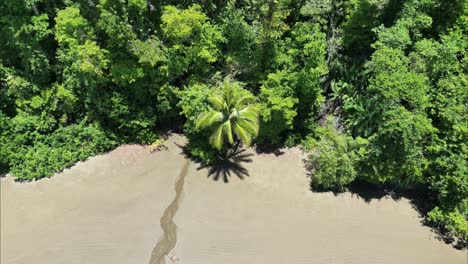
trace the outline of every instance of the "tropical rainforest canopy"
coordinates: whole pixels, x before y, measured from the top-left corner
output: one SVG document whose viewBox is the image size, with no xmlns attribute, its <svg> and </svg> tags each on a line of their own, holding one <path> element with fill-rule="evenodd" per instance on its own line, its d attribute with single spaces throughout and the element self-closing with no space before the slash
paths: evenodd
<svg viewBox="0 0 468 264">
<path fill-rule="evenodd" d="M 0 5 L 0 167 L 2 172 L 10 172 L 20 180 L 34 180 L 51 176 L 76 162 L 124 143 L 152 143 L 169 130 L 183 131 L 189 141 L 188 151 L 192 157 L 206 164 L 213 163 L 219 150 L 240 142 L 272 147 L 300 145 L 310 153 L 309 168 L 313 176 L 312 185 L 318 189 L 340 191 L 356 180 L 378 184 L 390 184 L 407 188 L 423 186 L 432 205 L 426 219 L 440 230 L 466 240 L 468 211 L 467 124 L 468 83 L 467 72 L 468 0 L 198 0 L 186 1 L 164 0 L 2 0 Z"/>
</svg>

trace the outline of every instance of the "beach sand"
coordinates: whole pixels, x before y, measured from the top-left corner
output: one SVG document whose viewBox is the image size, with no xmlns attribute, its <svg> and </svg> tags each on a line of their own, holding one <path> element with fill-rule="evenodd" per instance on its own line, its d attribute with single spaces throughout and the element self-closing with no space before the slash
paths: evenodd
<svg viewBox="0 0 468 264">
<path fill-rule="evenodd" d="M 243 181 L 232 172 L 226 184 L 221 174 L 219 181 L 214 180 L 216 173 L 186 159 L 176 144 L 183 145 L 186 139 L 175 134 L 167 141 L 168 150 L 151 153 L 141 146 L 122 146 L 107 154 L 93 157 L 51 178 L 30 183 L 16 183 L 9 175 L 1 180 L 1 264 L 34 263 L 60 264 L 108 263 L 117 264 L 170 263 L 168 258 L 157 259 L 158 252 L 172 247 L 181 264 L 215 264 L 356 263 L 467 264 L 467 251 L 456 249 L 436 239 L 430 228 L 423 226 L 417 212 L 405 198 L 396 201 L 388 196 L 368 202 L 353 194 L 312 193 L 309 189 L 309 182 L 302 164 L 302 153 L 298 148 L 287 149 L 275 154 L 257 154 L 251 150 L 241 153 L 247 161 L 234 168 L 244 177 Z"/>
</svg>

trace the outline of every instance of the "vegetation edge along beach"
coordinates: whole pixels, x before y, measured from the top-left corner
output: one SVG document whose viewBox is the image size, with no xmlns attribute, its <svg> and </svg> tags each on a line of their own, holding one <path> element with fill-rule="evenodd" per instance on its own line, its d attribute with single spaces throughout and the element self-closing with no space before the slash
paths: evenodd
<svg viewBox="0 0 468 264">
<path fill-rule="evenodd" d="M 51 176 L 91 156 L 108 151 L 119 145 L 131 143 L 159 145 L 164 135 L 171 131 L 182 132 L 189 139 L 185 149 L 190 158 L 207 166 L 214 165 L 239 147 L 253 145 L 259 150 L 272 151 L 284 146 L 299 146 L 308 153 L 307 168 L 310 172 L 312 190 L 341 192 L 361 182 L 370 189 L 390 188 L 423 196 L 425 220 L 447 238 L 465 247 L 468 237 L 468 146 L 468 85 L 467 70 L 468 2 L 463 0 L 290 0 L 247 1 L 56 0 L 5 0 L 0 5 L 0 174 L 9 172 L 19 181 L 32 181 Z"/>
</svg>

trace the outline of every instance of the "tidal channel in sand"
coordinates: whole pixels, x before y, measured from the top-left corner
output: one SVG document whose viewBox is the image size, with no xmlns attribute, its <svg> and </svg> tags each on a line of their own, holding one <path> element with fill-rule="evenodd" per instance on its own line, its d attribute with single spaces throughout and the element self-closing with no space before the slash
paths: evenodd
<svg viewBox="0 0 468 264">
<path fill-rule="evenodd" d="M 174 143 L 184 144 L 184 137 L 174 135 L 168 142 L 168 149 L 151 154 L 140 146 L 124 146 L 104 155 L 91 158 L 52 178 L 30 183 L 16 183 L 9 177 L 1 179 L 1 210 L 0 263 L 5 264 L 34 263 L 61 264 L 96 263 L 129 264 L 164 263 L 164 258 L 157 260 L 160 253 L 171 249 L 179 258 L 180 264 L 251 264 L 269 264 L 358 263 L 467 264 L 467 250 L 458 250 L 436 239 L 431 230 L 420 223 L 421 219 L 407 199 L 394 200 L 388 197 L 367 202 L 349 193 L 336 196 L 330 193 L 311 193 L 303 166 L 299 149 L 287 149 L 278 154 L 256 154 L 250 150 L 244 153 L 244 162 L 234 169 L 245 176 L 242 181 L 233 173 L 226 183 L 212 180 L 216 173 L 187 160 Z"/>
</svg>

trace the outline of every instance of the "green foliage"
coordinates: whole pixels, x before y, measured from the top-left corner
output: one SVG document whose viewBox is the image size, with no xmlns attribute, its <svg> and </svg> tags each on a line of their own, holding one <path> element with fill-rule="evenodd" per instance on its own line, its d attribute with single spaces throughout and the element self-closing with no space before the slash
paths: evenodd
<svg viewBox="0 0 468 264">
<path fill-rule="evenodd" d="M 180 101 L 179 101 L 178 105 L 181 109 L 180 113 L 185 116 L 187 120 L 185 124 L 185 129 L 187 133 L 194 133 L 198 130 L 195 127 L 195 123 L 197 119 L 201 114 L 209 109 L 209 103 L 208 98 L 212 95 L 212 90 L 209 86 L 202 84 L 195 84 L 185 88 L 185 89 L 179 92 Z"/>
<path fill-rule="evenodd" d="M 344 36 L 343 39 L 343 45 L 350 54 L 351 52 L 351 56 L 362 57 L 368 56 L 371 52 L 370 45 L 375 39 L 375 34 L 372 30 L 380 24 L 379 17 L 382 13 L 385 1 L 381 0 L 350 0 L 349 14 L 342 28 Z"/>
<path fill-rule="evenodd" d="M 8 134 L 11 128 L 10 127 L 11 120 L 2 112 L 4 111 L 0 111 L 0 127 L 2 128 L 0 131 L 0 145 L 2 146 L 0 149 L 0 173 L 8 172 L 10 161 L 11 163 L 11 151 L 13 151 L 12 146 L 8 147 L 7 142 L 8 142 L 7 137 Z"/>
<path fill-rule="evenodd" d="M 222 29 L 226 41 L 223 47 L 223 53 L 226 66 L 225 71 L 236 76 L 236 78 L 248 84 L 256 84 L 262 76 L 259 74 L 261 66 L 259 60 L 260 55 L 259 37 L 256 33 L 255 28 L 248 24 L 245 15 L 241 10 L 233 7 L 228 7 L 222 15 Z"/>
<path fill-rule="evenodd" d="M 141 16 L 142 10 L 138 8 L 138 4 L 133 6 L 132 3 L 136 3 L 140 1 L 128 1 L 104 0 L 99 2 L 97 7 L 100 12 L 98 21 L 97 22 L 97 28 L 103 31 L 108 38 L 108 43 L 109 47 L 114 49 L 125 48 L 127 47 L 128 43 L 136 39 L 138 30 L 138 26 L 132 24 L 132 22 L 136 24 L 141 23 L 143 17 Z"/>
<path fill-rule="evenodd" d="M 227 79 L 219 86 L 222 86 L 209 97 L 210 105 L 209 109 L 201 114 L 196 121 L 196 129 L 208 129 L 212 131 L 209 140 L 210 144 L 217 150 L 221 150 L 224 146 L 225 141 L 232 145 L 235 139 L 241 141 L 245 146 L 250 146 L 253 139 L 259 134 L 259 127 L 258 106 L 254 103 L 255 97 L 249 92 L 243 89 L 239 83 Z"/>
<path fill-rule="evenodd" d="M 58 11 L 55 20 L 56 24 L 55 29 L 55 38 L 59 44 L 69 47 L 73 47 L 77 45 L 82 45 L 86 39 L 93 38 L 93 31 L 88 22 L 85 18 L 81 16 L 80 11 L 78 7 L 66 7 L 68 8 Z"/>
<path fill-rule="evenodd" d="M 14 65 L 16 70 L 22 73 L 23 77 L 28 80 L 33 80 L 39 84 L 46 84 L 50 81 L 51 73 L 51 58 L 50 53 L 47 47 L 44 47 L 40 44 L 48 43 L 52 36 L 52 31 L 49 22 L 49 16 L 45 14 L 30 15 L 26 10 L 28 7 L 20 5 L 11 6 L 6 3 L 2 3 L 0 7 L 2 12 L 0 19 L 0 34 L 2 37 L 0 41 L 0 57 L 2 62 L 7 66 Z"/>
<path fill-rule="evenodd" d="M 192 5 L 189 9 L 181 10 L 173 6 L 166 6 L 161 17 L 162 23 L 161 27 L 168 44 L 168 65 L 170 74 L 172 78 L 182 75 L 191 70 L 201 74 L 207 72 L 211 63 L 216 62 L 221 54 L 218 45 L 225 40 L 219 28 L 209 22 L 208 18 L 201 10 L 200 5 Z"/>
<path fill-rule="evenodd" d="M 468 136 L 466 109 L 468 101 L 466 90 L 467 85 L 466 70 L 466 35 L 457 23 L 466 20 L 466 16 L 461 15 L 456 19 L 451 18 L 446 21 L 457 21 L 449 31 L 434 32 L 434 19 L 441 19 L 434 13 L 436 6 L 441 6 L 437 1 L 406 1 L 399 16 L 389 27 L 382 25 L 373 28 L 377 41 L 370 46 L 375 49 L 360 75 L 365 82 L 355 80 L 346 76 L 346 80 L 340 82 L 338 87 L 344 95 L 338 96 L 343 102 L 347 123 L 356 136 L 368 137 L 370 149 L 360 163 L 363 179 L 374 182 L 389 182 L 410 186 L 415 183 L 426 184 L 432 191 L 438 206 L 428 215 L 428 220 L 440 228 L 462 239 L 466 239 L 466 201 L 468 181 L 466 166 L 467 147 L 466 143 Z"/>
<path fill-rule="evenodd" d="M 166 61 L 163 44 L 156 36 L 153 36 L 145 41 L 137 40 L 133 42 L 132 49 L 133 53 L 139 58 L 139 64 L 149 64 L 152 68 L 159 63 Z"/>
<path fill-rule="evenodd" d="M 81 102 L 79 110 L 83 111 L 87 102 L 91 101 L 98 86 L 105 81 L 105 73 L 108 67 L 109 61 L 107 57 L 108 51 L 101 48 L 95 40 L 95 34 L 93 29 L 86 19 L 82 16 L 78 7 L 71 6 L 58 11 L 55 19 L 56 23 L 55 28 L 56 33 L 54 38 L 57 40 L 59 47 L 57 51 L 57 58 L 60 63 L 60 70 L 63 87 L 71 94 L 78 94 L 84 97 L 86 102 Z"/>
<path fill-rule="evenodd" d="M 468 172 L 466 162 L 468 154 L 468 147 L 466 143 L 468 138 L 468 117 L 466 113 L 466 106 L 468 102 L 468 95 L 465 90 L 468 85 L 465 64 L 466 66 L 466 36 L 462 36 L 460 29 L 456 28 L 452 32 L 442 36 L 440 41 L 429 40 L 425 39 L 416 43 L 413 58 L 419 62 L 420 70 L 431 78 L 431 89 L 428 93 L 432 103 L 427 113 L 432 119 L 433 124 L 438 128 L 438 139 L 430 150 L 432 161 L 429 165 L 429 183 L 431 188 L 437 195 L 437 199 L 440 205 L 432 210 L 428 215 L 428 220 L 437 226 L 462 239 L 467 240 L 468 226 L 468 202 L 466 198 L 468 194 Z"/>
<path fill-rule="evenodd" d="M 192 157 L 197 159 L 204 164 L 211 164 L 214 162 L 216 153 L 214 149 L 207 143 L 209 140 L 209 131 L 204 131 L 201 133 L 196 128 L 196 121 L 201 114 L 209 110 L 210 106 L 208 98 L 212 95 L 212 90 L 208 85 L 200 84 L 195 84 L 184 88 L 178 93 L 180 100 L 177 106 L 181 108 L 181 113 L 186 119 L 184 126 L 184 133 L 188 139 L 188 143 L 187 148 Z"/>
<path fill-rule="evenodd" d="M 430 163 L 428 159 L 428 149 L 432 143 L 437 129 L 433 127 L 431 121 L 426 115 L 425 111 L 430 105 L 428 94 L 429 86 L 429 79 L 424 75 L 414 70 L 409 59 L 402 50 L 411 42 L 408 36 L 406 43 L 395 43 L 406 38 L 399 37 L 400 31 L 392 29 L 402 28 L 398 22 L 395 26 L 389 29 L 382 29 L 379 35 L 380 39 L 373 45 L 376 49 L 366 67 L 370 76 L 365 96 L 372 97 L 364 105 L 364 110 L 375 122 L 357 123 L 363 126 L 357 130 L 368 132 L 363 135 L 369 135 L 370 147 L 370 152 L 364 165 L 364 177 L 373 182 L 393 182 L 406 185 L 418 182 L 425 182 L 423 175 L 427 170 Z"/>
<path fill-rule="evenodd" d="M 319 24 L 307 23 L 296 23 L 291 32 L 291 38 L 286 39 L 282 47 L 278 49 L 276 60 L 281 70 L 268 74 L 260 89 L 259 97 L 261 104 L 262 129 L 259 138 L 260 143 L 277 145 L 282 143 L 288 132 L 294 129 L 301 133 L 310 133 L 314 126 L 324 99 L 322 92 L 323 77 L 327 74 L 328 70 L 326 63 L 326 49 L 325 34 L 321 32 Z"/>
<path fill-rule="evenodd" d="M 320 29 L 319 24 L 305 23 L 296 23 L 292 31 L 292 48 L 286 52 L 293 58 L 294 63 L 292 71 L 298 72 L 296 84 L 294 88 L 296 97 L 300 100 L 297 106 L 297 111 L 298 115 L 295 119 L 295 128 L 306 133 L 311 132 L 315 124 L 325 98 L 322 93 L 324 84 L 323 79 L 328 72 L 328 68 L 326 60 L 327 46 L 325 34 Z"/>
<path fill-rule="evenodd" d="M 423 175 L 430 163 L 427 152 L 427 147 L 430 146 L 432 137 L 435 131 L 430 122 L 424 115 L 411 113 L 402 107 L 399 107 L 394 109 L 386 111 L 383 117 L 383 124 L 379 127 L 378 131 L 369 138 L 371 144 L 370 154 L 366 162 L 372 166 L 366 170 L 364 174 L 369 180 L 379 182 L 394 182 L 402 185 L 406 185 L 419 182 L 425 182 Z"/>
<path fill-rule="evenodd" d="M 156 121 L 156 117 L 152 109 L 139 107 L 139 106 L 135 100 L 129 96 L 114 92 L 111 96 L 110 100 L 106 102 L 109 106 L 110 110 L 106 119 L 106 121 L 111 123 L 113 127 L 117 127 L 121 137 L 128 137 L 127 141 L 133 141 L 134 138 L 136 142 L 150 143 L 158 138 L 158 134 L 153 131 L 153 126 Z"/>
<path fill-rule="evenodd" d="M 2 171 L 12 171 L 26 181 L 49 176 L 78 161 L 105 150 L 117 143 L 152 143 L 159 138 L 159 132 L 183 127 L 188 140 L 187 151 L 206 165 L 214 162 L 221 143 L 232 143 L 237 137 L 250 144 L 259 129 L 256 143 L 268 145 L 296 145 L 302 141 L 313 153 L 315 184 L 324 189 L 342 190 L 355 178 L 376 183 L 392 183 L 405 186 L 424 185 L 436 206 L 427 219 L 449 234 L 463 238 L 466 232 L 468 179 L 466 165 L 468 135 L 466 107 L 468 103 L 467 52 L 468 4 L 461 0 L 311 0 L 189 1 L 99 0 L 55 1 L 45 0 L 7 1 L 0 2 L 0 166 Z M 242 129 L 236 129 L 234 119 L 244 115 L 218 106 L 216 97 L 238 99 L 245 95 L 251 103 L 258 102 L 259 128 L 255 122 L 240 122 Z M 340 126 L 330 124 L 320 127 L 326 116 L 336 116 Z M 252 108 L 244 117 L 250 120 L 256 119 L 257 109 Z M 219 86 L 236 86 L 234 95 L 229 95 Z M 219 82 L 229 76 L 233 81 Z"/>
<path fill-rule="evenodd" d="M 371 75 L 368 89 L 370 93 L 375 94 L 378 99 L 383 101 L 383 105 L 390 108 L 394 105 L 399 104 L 404 105 L 407 109 L 417 111 L 425 110 L 428 105 L 428 100 L 427 91 L 429 90 L 427 77 L 419 73 L 413 71 L 409 63 L 409 59 L 404 55 L 403 51 L 391 48 L 385 45 L 380 48 L 372 55 L 372 59 L 367 65 Z M 377 47 L 381 44 L 378 42 Z"/>
<path fill-rule="evenodd" d="M 458 237 L 463 240 L 467 240 L 468 239 L 467 235 L 468 231 L 468 224 L 467 220 L 468 216 L 466 212 L 468 211 L 468 199 L 464 199 L 463 203 L 464 207 L 460 210 L 456 208 L 451 210 L 449 209 L 443 209 L 436 207 L 431 211 L 428 214 L 427 220 L 442 229 L 447 231 L 452 235 Z"/>
<path fill-rule="evenodd" d="M 184 10 L 180 10 L 174 6 L 167 6 L 164 8 L 164 12 L 161 19 L 164 25 L 163 31 L 168 38 L 169 39 L 175 42 L 181 42 L 190 38 L 194 36 L 204 26 L 208 19 L 208 18 L 205 14 L 201 12 L 201 7 L 198 5 L 193 5 L 188 9 Z"/>
<path fill-rule="evenodd" d="M 316 132 L 318 138 L 309 137 L 302 143 L 309 155 L 308 168 L 311 173 L 312 179 L 311 183 L 313 188 L 319 190 L 325 190 L 342 191 L 357 177 L 358 171 L 357 165 L 362 155 L 365 151 L 367 143 L 365 139 L 359 138 L 355 140 L 351 137 L 337 130 L 336 118 L 328 117 L 327 124 L 323 127 L 319 127 Z"/>
<path fill-rule="evenodd" d="M 51 176 L 57 173 L 79 161 L 85 160 L 89 157 L 108 150 L 115 146 L 115 142 L 107 138 L 103 132 L 98 128 L 94 126 L 86 126 L 81 124 L 62 127 L 52 133 L 47 135 L 43 135 L 34 130 L 30 127 L 33 120 L 23 120 L 15 118 L 11 123 L 6 131 L 2 135 L 2 158 L 8 161 L 11 173 L 20 180 L 35 180 Z"/>
<path fill-rule="evenodd" d="M 209 136 L 208 134 L 189 135 L 188 138 L 189 140 L 186 146 L 189 154 L 195 160 L 199 162 L 203 165 L 211 165 L 215 163 L 218 159 L 218 151 L 207 144 Z"/>
<path fill-rule="evenodd" d="M 297 114 L 296 107 L 295 107 L 299 100 L 295 97 L 293 87 L 295 84 L 290 81 L 291 77 L 295 74 L 287 72 L 277 72 L 269 75 L 268 78 L 262 86 L 259 96 L 260 104 L 261 127 L 260 131 L 259 142 L 276 144 L 280 143 L 282 134 L 286 131 L 293 129 L 293 122 L 294 118 Z"/>
</svg>

